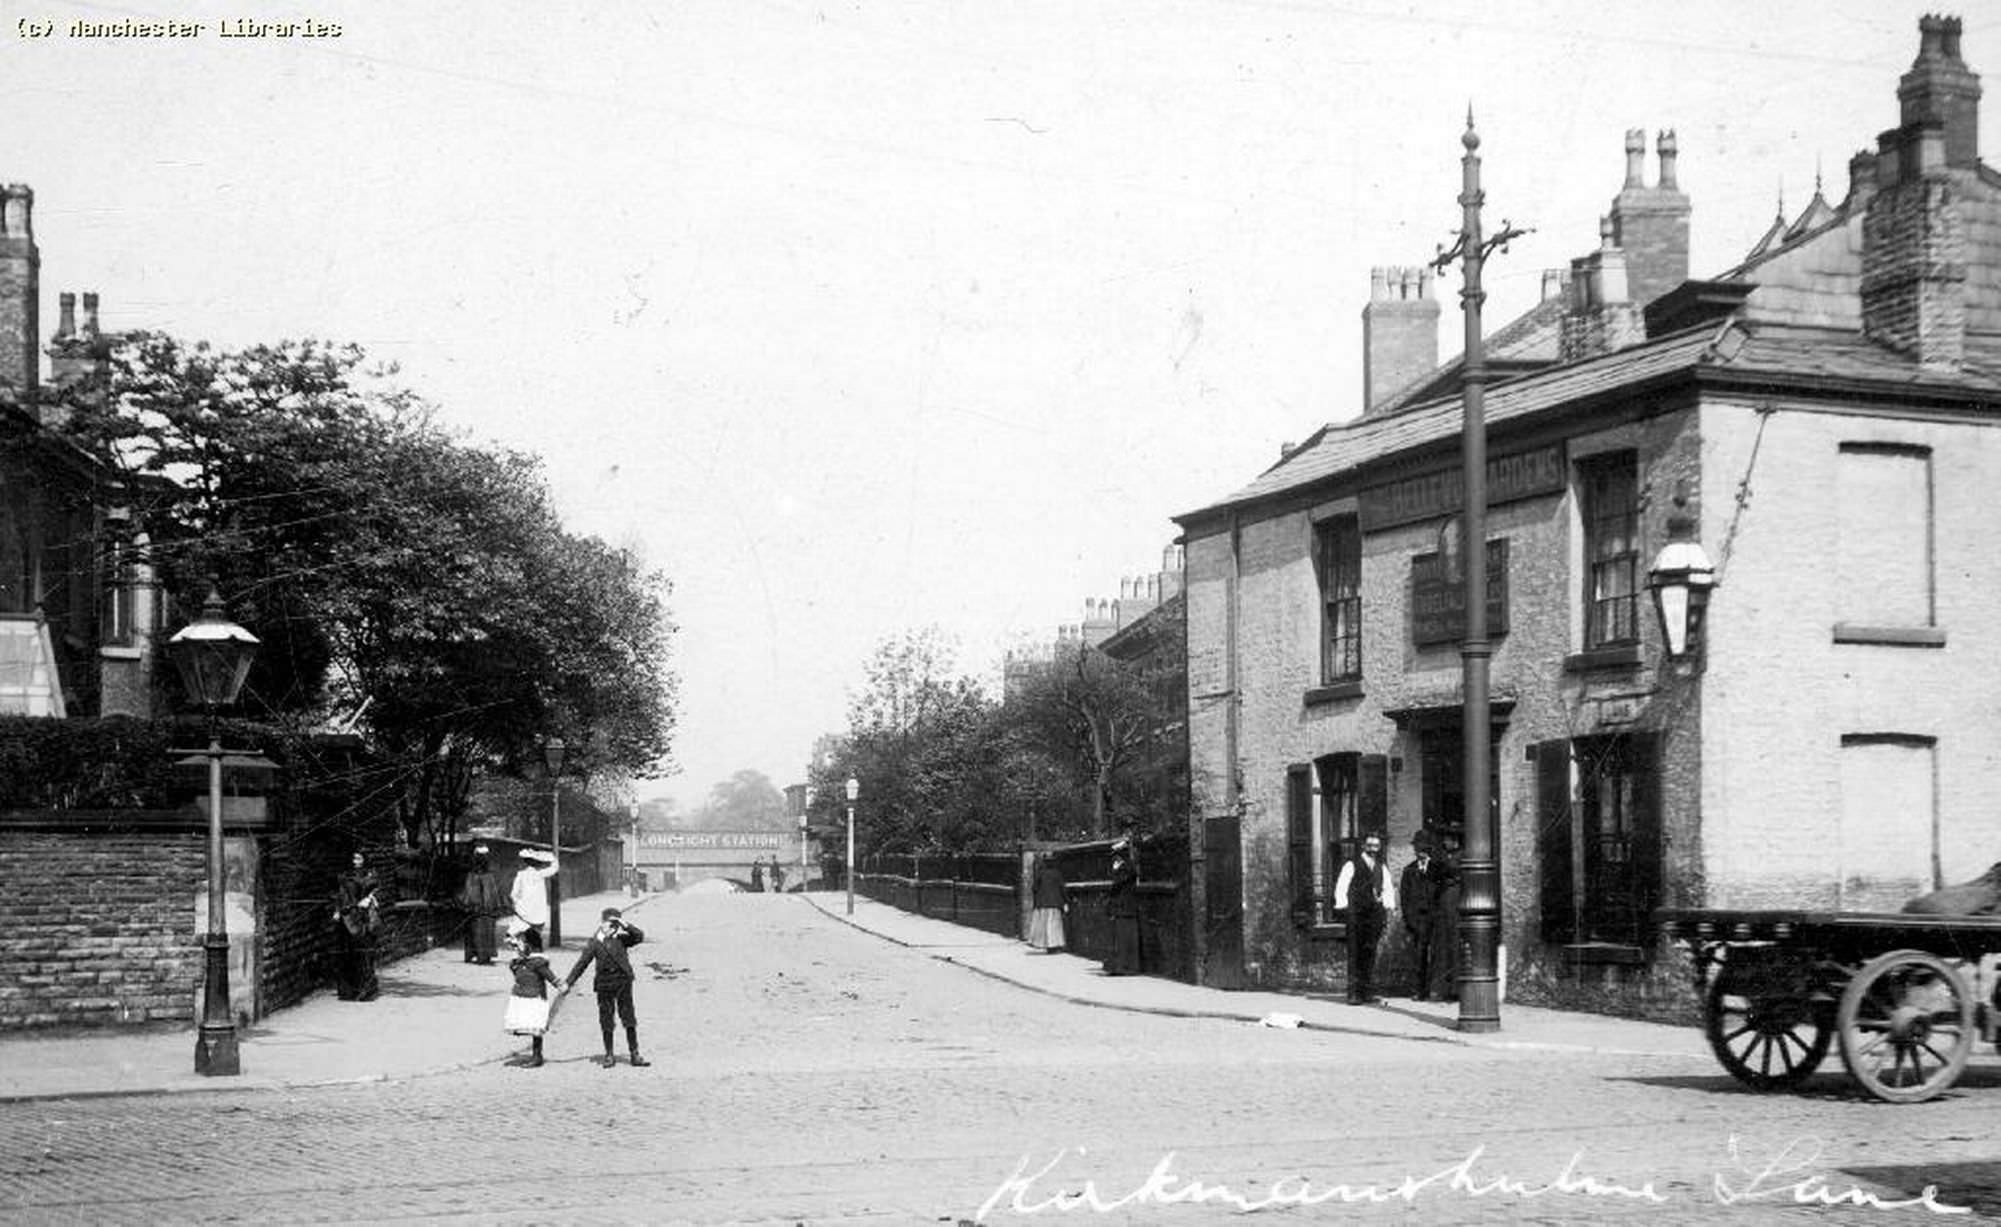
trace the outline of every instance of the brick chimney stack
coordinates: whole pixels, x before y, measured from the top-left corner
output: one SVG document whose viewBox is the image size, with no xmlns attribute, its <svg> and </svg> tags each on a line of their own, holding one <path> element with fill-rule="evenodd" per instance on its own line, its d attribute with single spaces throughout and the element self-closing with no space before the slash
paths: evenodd
<svg viewBox="0 0 2001 1227">
<path fill-rule="evenodd" d="M 1906 127 L 1926 121 L 1937 121 L 1943 129 L 1945 163 L 1954 167 L 1970 168 L 1979 160 L 1978 113 L 1982 92 L 1978 77 L 1961 58 L 1962 23 L 1960 18 L 1928 15 L 1919 20 L 1921 43 L 1918 55 L 1899 83 L 1900 125 Z"/>
<path fill-rule="evenodd" d="M 1959 56 L 1959 19 L 1927 16 L 1920 20 L 1921 47 L 1915 63 L 1898 86 L 1904 124 L 1881 135 L 1875 162 L 1875 189 L 1864 212 L 1861 297 L 1864 333 L 1881 344 L 1916 357 L 1922 368 L 1957 370 L 1964 360 L 1967 308 L 1967 236 L 1956 177 L 1974 173 L 1978 162 L 1976 110 L 1981 86 Z"/>
<path fill-rule="evenodd" d="M 83 313 L 81 326 L 76 323 L 76 294 L 64 292 L 59 295 L 59 323 L 47 350 L 51 360 L 51 383 L 57 387 L 101 395 L 109 382 L 111 339 L 102 334 L 99 322 L 99 296 L 94 291 L 81 294 Z M 59 427 L 69 411 L 64 405 L 52 402 L 40 406 L 43 425 Z"/>
<path fill-rule="evenodd" d="M 1566 304 L 1559 333 L 1559 353 L 1561 361 L 1574 361 L 1626 347 L 1646 338 L 1642 310 L 1631 294 L 1630 272 L 1625 251 L 1615 242 L 1613 218 L 1600 218 L 1600 249 L 1573 260 Z"/>
<path fill-rule="evenodd" d="M 1371 297 L 1363 312 L 1364 336 L 1364 417 L 1376 414 L 1394 393 L 1437 368 L 1438 362 L 1440 306 L 1431 293 L 1432 273 L 1429 267 L 1378 267 L 1371 270 Z"/>
<path fill-rule="evenodd" d="M 1633 129 L 1626 133 L 1627 181 L 1613 201 L 1610 214 L 1614 244 L 1625 252 L 1630 299 L 1640 308 L 1688 280 L 1691 207 L 1688 196 L 1679 190 L 1677 179 L 1678 142 L 1673 129 L 1657 133 L 1658 179 L 1651 188 L 1644 183 L 1645 130 Z"/>
<path fill-rule="evenodd" d="M 100 381 L 108 374 L 109 342 L 101 333 L 99 322 L 99 295 L 93 292 L 82 293 L 83 314 L 81 327 L 76 322 L 76 293 L 64 292 L 59 295 L 59 322 L 48 349 L 51 359 L 52 382 L 59 386 Z"/>
<path fill-rule="evenodd" d="M 39 387 L 39 253 L 32 231 L 33 191 L 24 184 L 0 185 L 0 391 L 25 400 Z"/>
</svg>

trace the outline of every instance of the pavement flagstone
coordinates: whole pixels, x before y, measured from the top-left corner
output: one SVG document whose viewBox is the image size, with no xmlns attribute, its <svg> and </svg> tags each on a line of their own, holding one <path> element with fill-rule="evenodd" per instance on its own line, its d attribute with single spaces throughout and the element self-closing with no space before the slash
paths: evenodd
<svg viewBox="0 0 2001 1227">
<path fill-rule="evenodd" d="M 469 965 L 456 945 L 434 949 L 380 968 L 382 994 L 375 1002 L 340 1002 L 329 988 L 240 1032 L 241 1075 L 209 1078 L 192 1072 L 196 1028 L 191 1024 L 20 1033 L 0 1038 L 0 1101 L 299 1087 L 408 1078 L 505 1061 L 524 1045 L 499 1027 L 511 981 L 504 966 Z M 1488 1047 L 1707 1057 L 1701 1030 L 1504 1003 L 1500 1032 L 1472 1035 L 1455 1030 L 1455 1006 L 1398 999 L 1364 1007 L 1314 995 L 1220 990 L 1149 976 L 1106 977 L 1092 960 L 1066 954 L 1039 954 L 1019 940 L 901 911 L 883 903 L 858 897 L 851 918 L 840 893 L 742 895 L 746 907 L 811 907 L 827 917 L 979 974 L 1060 1000 L 1102 1008 Z M 551 962 L 563 975 L 606 905 L 632 912 L 664 897 L 606 893 L 563 901 L 564 931 L 571 936 Z M 664 931 L 648 939 L 672 942 Z"/>
</svg>

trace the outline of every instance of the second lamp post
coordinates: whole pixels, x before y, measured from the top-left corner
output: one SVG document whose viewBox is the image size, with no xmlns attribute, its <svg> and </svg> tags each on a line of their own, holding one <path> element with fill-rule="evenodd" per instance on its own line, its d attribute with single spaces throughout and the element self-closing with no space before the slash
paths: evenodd
<svg viewBox="0 0 2001 1227">
<path fill-rule="evenodd" d="M 550 908 L 548 949 L 555 949 L 561 945 L 561 896 L 560 876 L 561 860 L 560 791 L 558 777 L 563 764 L 566 746 L 563 739 L 552 737 L 544 743 L 544 757 L 551 785 L 551 823 L 550 842 L 557 872 L 550 876 L 548 884 Z"/>
<path fill-rule="evenodd" d="M 846 881 L 846 914 L 851 916 L 854 910 L 855 806 L 859 796 L 860 786 L 857 778 L 850 776 L 846 782 L 847 816 L 845 877 Z"/>
</svg>

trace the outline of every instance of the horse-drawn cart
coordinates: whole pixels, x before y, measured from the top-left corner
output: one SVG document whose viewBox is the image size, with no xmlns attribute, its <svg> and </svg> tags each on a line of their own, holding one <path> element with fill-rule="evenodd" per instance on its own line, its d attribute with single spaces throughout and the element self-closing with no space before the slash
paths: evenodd
<svg viewBox="0 0 2001 1227">
<path fill-rule="evenodd" d="M 1976 1040 L 1994 1044 L 2001 1016 L 1995 997 L 2001 958 L 2001 917 L 1781 911 L 1665 910 L 1655 916 L 1667 936 L 1690 946 L 1703 999 L 1705 1036 L 1718 1059 L 1735 1078 L 1756 1090 L 1794 1087 L 1812 1074 L 1834 1042 L 1850 1075 L 1871 1095 L 1890 1102 L 1918 1102 L 1940 1095 L 1960 1077 Z"/>
</svg>

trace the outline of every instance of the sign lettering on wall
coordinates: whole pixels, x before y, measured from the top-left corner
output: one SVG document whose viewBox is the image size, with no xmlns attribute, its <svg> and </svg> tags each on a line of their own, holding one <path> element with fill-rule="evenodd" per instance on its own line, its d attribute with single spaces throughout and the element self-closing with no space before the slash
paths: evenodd
<svg viewBox="0 0 2001 1227">
<path fill-rule="evenodd" d="M 640 844 L 642 848 L 725 850 L 777 850 L 797 847 L 797 834 L 778 832 L 657 832 L 649 831 L 642 834 Z"/>
<path fill-rule="evenodd" d="M 1412 642 L 1419 647 L 1458 641 L 1464 637 L 1464 584 L 1446 576 L 1442 555 L 1436 552 L 1411 558 L 1411 614 Z M 1488 634 L 1495 638 L 1508 632 L 1508 539 L 1500 538 L 1486 542 L 1486 589 Z"/>
<path fill-rule="evenodd" d="M 1463 470 L 1457 465 L 1363 490 L 1358 497 L 1360 524 L 1365 532 L 1458 513 L 1464 502 Z M 1539 495 L 1561 492 L 1566 486 L 1567 472 L 1561 443 L 1546 447 L 1489 458 L 1487 465 L 1487 503 L 1496 505 Z"/>
</svg>

